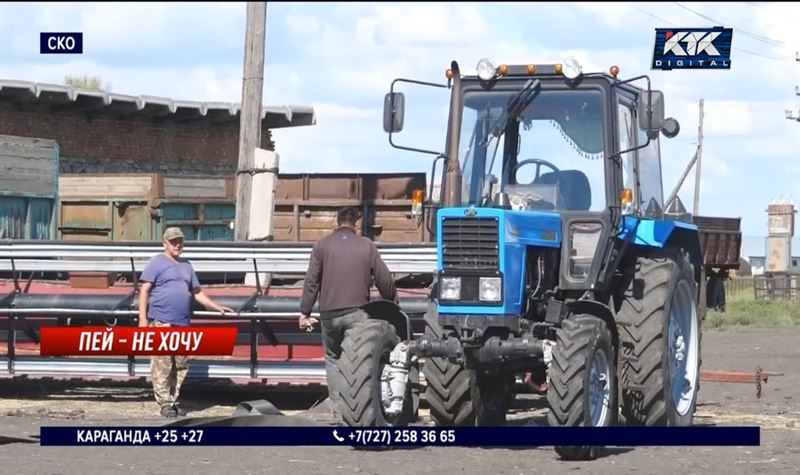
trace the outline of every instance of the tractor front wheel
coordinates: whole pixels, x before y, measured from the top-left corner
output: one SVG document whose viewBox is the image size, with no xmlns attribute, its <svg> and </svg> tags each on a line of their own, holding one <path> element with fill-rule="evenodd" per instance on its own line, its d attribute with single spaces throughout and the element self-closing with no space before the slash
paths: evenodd
<svg viewBox="0 0 800 475">
<path fill-rule="evenodd" d="M 413 417 L 412 371 L 410 371 L 404 398 L 403 409 L 398 415 L 391 415 L 386 413 L 391 401 L 391 394 L 382 385 L 381 377 L 384 370 L 390 363 L 389 357 L 392 351 L 400 341 L 393 326 L 386 321 L 369 319 L 356 324 L 346 332 L 342 345 L 342 352 L 339 361 L 339 368 L 342 379 L 339 386 L 342 416 L 345 423 L 350 426 L 370 427 L 379 426 L 405 426 Z"/>
<path fill-rule="evenodd" d="M 615 422 L 617 409 L 616 398 L 616 385 L 614 349 L 611 331 L 602 319 L 586 314 L 578 314 L 565 319 L 557 333 L 551 368 L 547 397 L 550 408 L 547 419 L 550 426 L 562 426 L 571 427 L 578 426 L 601 427 L 610 426 Z M 565 460 L 587 460 L 596 458 L 602 451 L 602 447 L 590 446 L 556 446 L 555 450 Z"/>
</svg>

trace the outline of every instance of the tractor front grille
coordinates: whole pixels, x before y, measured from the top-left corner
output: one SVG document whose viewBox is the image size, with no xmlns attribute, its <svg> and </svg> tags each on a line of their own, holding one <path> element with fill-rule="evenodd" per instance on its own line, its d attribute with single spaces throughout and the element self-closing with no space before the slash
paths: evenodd
<svg viewBox="0 0 800 475">
<path fill-rule="evenodd" d="M 443 218 L 442 225 L 442 240 L 443 270 L 459 269 L 472 270 L 498 270 L 499 256 L 498 230 L 499 226 L 498 219 L 494 218 Z"/>
</svg>

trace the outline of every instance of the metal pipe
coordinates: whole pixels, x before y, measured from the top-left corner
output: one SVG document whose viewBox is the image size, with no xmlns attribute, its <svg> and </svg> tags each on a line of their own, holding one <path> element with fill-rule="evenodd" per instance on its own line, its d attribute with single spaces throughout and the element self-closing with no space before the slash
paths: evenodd
<svg viewBox="0 0 800 475">
<path fill-rule="evenodd" d="M 93 310 L 62 308 L 40 308 L 18 309 L 8 309 L 0 308 L 0 315 L 31 315 L 96 316 L 137 316 L 139 311 L 129 310 Z M 255 312 L 237 313 L 224 315 L 218 312 L 202 311 L 193 312 L 194 317 L 218 317 L 221 319 L 254 319 L 263 318 L 292 321 L 297 319 L 299 315 L 299 311 L 295 313 Z M 312 312 L 309 316 L 316 317 L 321 316 L 318 312 Z"/>
<path fill-rule="evenodd" d="M 687 166 L 684 170 L 675 187 L 665 203 L 664 208 L 665 210 L 669 208 L 670 204 L 674 201 L 686 178 L 698 158 L 699 149 L 694 155 Z"/>
<path fill-rule="evenodd" d="M 53 313 L 75 311 L 80 313 L 102 315 L 134 315 L 138 310 L 138 301 L 128 296 L 77 294 L 16 294 L 12 300 L 6 303 L 9 308 L 0 308 L 0 313 L 11 314 L 28 314 L 46 311 Z M 251 298 L 247 296 L 220 296 L 214 298 L 217 302 L 235 309 L 241 309 L 240 315 L 249 317 L 290 316 L 296 317 L 299 313 L 300 297 L 280 297 L 258 296 L 251 308 L 242 308 Z M 429 300 L 425 297 L 400 298 L 400 308 L 408 314 L 424 314 L 427 310 Z M 219 316 L 219 312 L 207 312 L 200 304 L 194 303 L 194 314 L 200 316 Z M 318 314 L 318 304 L 313 311 Z"/>
<path fill-rule="evenodd" d="M 86 249 L 128 249 L 149 250 L 158 253 L 163 252 L 163 247 L 160 241 L 119 241 L 95 242 L 60 240 L 4 239 L 0 244 L 0 249 L 13 247 L 20 248 L 39 248 L 44 246 L 49 247 Z M 306 249 L 310 250 L 314 244 L 310 242 L 276 241 L 249 241 L 245 242 L 229 241 L 190 241 L 190 248 L 225 251 L 231 249 L 250 249 L 254 250 L 265 249 Z M 376 242 L 378 249 L 399 249 L 421 247 L 420 243 L 412 242 Z"/>
<path fill-rule="evenodd" d="M 64 360 L 36 357 L 16 358 L 14 374 L 62 374 L 116 376 L 129 376 L 127 359 L 123 358 L 116 360 L 102 359 Z M 309 379 L 325 381 L 324 362 L 293 362 L 260 362 L 256 374 L 256 378 Z M 251 378 L 249 361 L 193 360 L 190 365 L 187 377 L 192 378 Z M 134 367 L 134 376 L 144 377 L 150 374 L 149 358 L 138 357 Z M 10 374 L 0 369 L 0 374 Z M 7 359 L 1 358 L 0 362 L 5 363 Z M 149 362 L 142 362 L 143 358 Z"/>
<path fill-rule="evenodd" d="M 17 272 L 106 272 L 127 274 L 132 271 L 130 263 L 120 260 L 109 260 L 105 258 L 99 258 L 95 260 L 85 260 L 18 258 L 8 260 L 0 258 L 0 271 L 11 271 L 13 262 Z M 220 258 L 212 260 L 206 259 L 197 259 L 186 257 L 191 261 L 195 271 L 199 274 L 214 273 L 244 274 L 254 272 L 253 261 Z M 430 274 L 434 272 L 436 264 L 435 258 L 430 256 L 426 257 L 414 255 L 383 259 L 392 274 Z M 258 265 L 261 271 L 276 274 L 304 274 L 308 266 L 308 258 L 284 259 L 262 257 L 257 259 Z M 144 268 L 148 260 L 136 260 L 134 264 L 134 271 L 141 272 Z"/>
</svg>

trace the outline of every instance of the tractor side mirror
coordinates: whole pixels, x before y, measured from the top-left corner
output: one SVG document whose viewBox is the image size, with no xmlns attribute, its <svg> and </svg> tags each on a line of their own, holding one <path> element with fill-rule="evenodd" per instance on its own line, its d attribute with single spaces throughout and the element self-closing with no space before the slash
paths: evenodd
<svg viewBox="0 0 800 475">
<path fill-rule="evenodd" d="M 667 138 L 673 138 L 679 134 L 680 128 L 679 122 L 673 118 L 668 118 L 664 120 L 664 122 L 661 131 Z"/>
<path fill-rule="evenodd" d="M 637 113 L 639 121 L 639 128 L 649 133 L 658 133 L 664 126 L 664 101 L 662 91 L 651 90 L 650 92 L 642 92 L 639 96 Z"/>
<path fill-rule="evenodd" d="M 383 114 L 383 127 L 385 132 L 388 133 L 400 132 L 403 128 L 404 120 L 404 94 L 399 92 L 397 93 L 389 93 L 385 95 Z"/>
</svg>

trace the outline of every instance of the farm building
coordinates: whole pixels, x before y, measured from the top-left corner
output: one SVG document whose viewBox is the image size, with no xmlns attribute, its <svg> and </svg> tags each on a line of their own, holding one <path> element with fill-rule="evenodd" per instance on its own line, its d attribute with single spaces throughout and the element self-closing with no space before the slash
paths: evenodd
<svg viewBox="0 0 800 475">
<path fill-rule="evenodd" d="M 148 96 L 137 96 L 74 89 L 68 86 L 20 81 L 0 80 L 0 134 L 52 140 L 58 144 L 60 155 L 59 172 L 64 173 L 127 173 L 160 172 L 172 175 L 221 174 L 234 174 L 238 160 L 239 116 L 240 105 L 236 103 L 213 103 L 177 100 Z M 307 106 L 265 106 L 262 111 L 262 149 L 275 150 L 271 130 L 278 128 L 313 125 L 315 121 L 314 108 Z"/>
<path fill-rule="evenodd" d="M 227 225 L 232 218 L 238 151 L 240 105 L 235 103 L 211 103 L 73 89 L 69 86 L 0 79 L 0 228 L 5 238 L 70 238 L 98 240 L 116 239 L 151 239 L 168 219 L 195 234 L 205 232 L 207 239 L 225 238 L 232 232 Z M 265 106 L 262 110 L 261 148 L 276 151 L 271 130 L 279 128 L 314 125 L 316 121 L 314 109 L 308 106 Z"/>
</svg>

